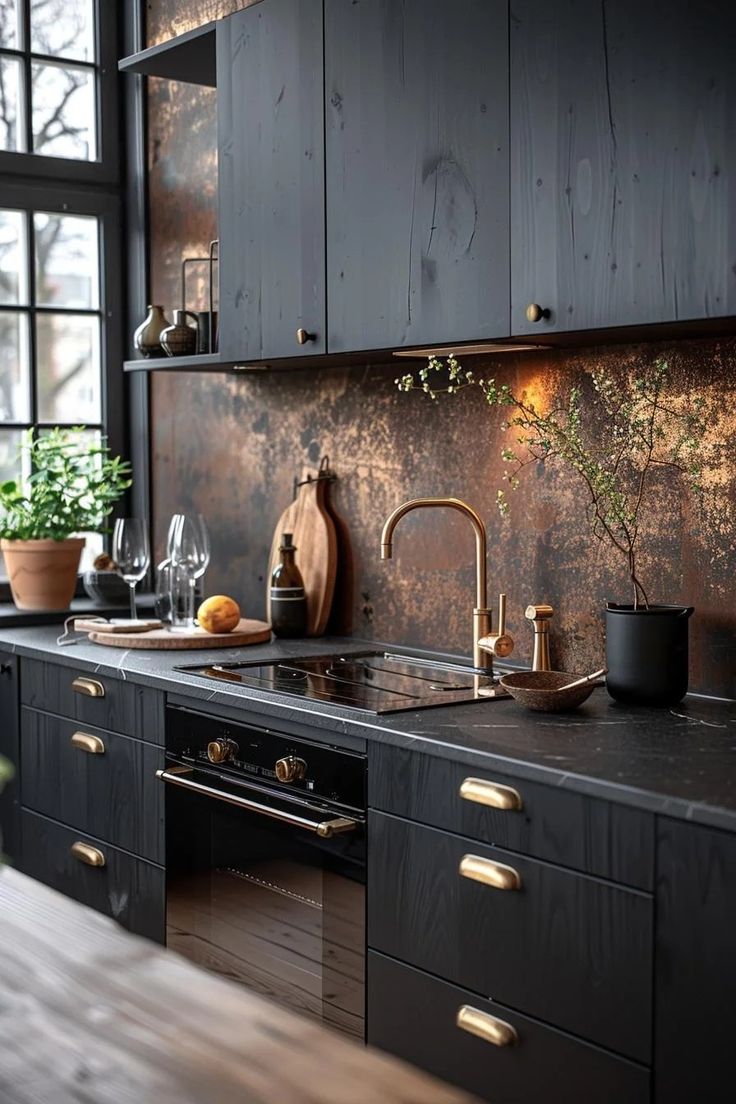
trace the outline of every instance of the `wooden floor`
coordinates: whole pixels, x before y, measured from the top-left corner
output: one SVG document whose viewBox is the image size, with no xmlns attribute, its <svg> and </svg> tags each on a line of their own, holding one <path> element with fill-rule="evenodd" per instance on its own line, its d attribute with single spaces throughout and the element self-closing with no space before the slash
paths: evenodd
<svg viewBox="0 0 736 1104">
<path fill-rule="evenodd" d="M 11 870 L 0 870 L 0 1101 L 4 1104 L 470 1104 L 470 1098 L 390 1058 L 362 1046 L 207 973 L 150 942 L 128 935 L 114 922 Z"/>
</svg>

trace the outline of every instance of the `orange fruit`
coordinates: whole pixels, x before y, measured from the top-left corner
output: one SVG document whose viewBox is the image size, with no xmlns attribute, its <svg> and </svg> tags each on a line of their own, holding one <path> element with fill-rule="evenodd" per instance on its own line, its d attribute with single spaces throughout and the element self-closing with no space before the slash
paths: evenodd
<svg viewBox="0 0 736 1104">
<path fill-rule="evenodd" d="M 226 633 L 231 631 L 238 625 L 241 615 L 238 603 L 228 596 L 216 595 L 205 600 L 200 606 L 197 613 L 197 619 L 201 627 L 208 633 Z"/>
</svg>

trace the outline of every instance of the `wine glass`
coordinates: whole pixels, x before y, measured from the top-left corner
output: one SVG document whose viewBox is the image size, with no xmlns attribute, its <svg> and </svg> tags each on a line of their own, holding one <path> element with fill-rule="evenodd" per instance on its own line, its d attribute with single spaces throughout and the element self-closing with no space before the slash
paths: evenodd
<svg viewBox="0 0 736 1104">
<path fill-rule="evenodd" d="M 148 569 L 150 561 L 148 534 L 143 520 L 139 518 L 122 518 L 116 520 L 113 533 L 112 548 L 112 555 L 119 573 L 130 588 L 130 610 L 132 619 L 136 621 L 135 590 L 136 584 L 144 577 Z"/>
<path fill-rule="evenodd" d="M 194 515 L 179 514 L 173 516 L 170 524 L 168 538 L 168 550 L 172 571 L 178 578 L 185 577 L 187 584 L 185 627 L 191 629 L 194 625 L 194 614 L 196 581 L 204 575 L 210 560 L 210 544 L 208 530 L 202 515 L 198 514 Z"/>
</svg>

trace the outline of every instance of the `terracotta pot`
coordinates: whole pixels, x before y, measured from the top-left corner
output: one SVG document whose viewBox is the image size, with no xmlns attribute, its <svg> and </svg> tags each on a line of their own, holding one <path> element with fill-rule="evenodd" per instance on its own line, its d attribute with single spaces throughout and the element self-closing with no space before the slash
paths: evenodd
<svg viewBox="0 0 736 1104">
<path fill-rule="evenodd" d="M 1 539 L 0 544 L 15 605 L 20 609 L 55 611 L 68 609 L 74 594 L 81 553 L 85 543 L 85 538 L 70 538 L 59 541 L 48 539 L 23 541 Z"/>
</svg>

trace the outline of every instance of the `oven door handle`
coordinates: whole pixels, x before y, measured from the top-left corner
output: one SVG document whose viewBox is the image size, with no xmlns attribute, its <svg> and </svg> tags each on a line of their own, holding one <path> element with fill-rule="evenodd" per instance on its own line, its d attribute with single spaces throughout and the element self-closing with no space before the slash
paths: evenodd
<svg viewBox="0 0 736 1104">
<path fill-rule="evenodd" d="M 330 838 L 335 835 L 353 831 L 358 827 L 358 821 L 345 817 L 339 817 L 318 821 L 270 806 L 252 799 L 221 791 L 196 781 L 188 776 L 194 773 L 194 768 L 183 766 L 175 766 L 169 768 L 156 770 L 156 776 L 162 781 L 270 818 L 314 833 L 321 838 Z"/>
</svg>

